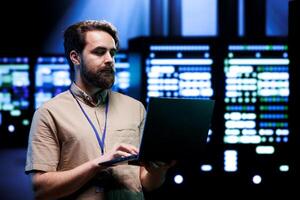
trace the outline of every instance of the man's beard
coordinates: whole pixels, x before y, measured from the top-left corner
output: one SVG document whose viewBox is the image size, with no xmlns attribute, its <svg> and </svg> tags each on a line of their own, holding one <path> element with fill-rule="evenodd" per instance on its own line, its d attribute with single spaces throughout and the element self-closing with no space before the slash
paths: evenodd
<svg viewBox="0 0 300 200">
<path fill-rule="evenodd" d="M 84 63 L 80 69 L 84 80 L 84 81 L 91 85 L 91 86 L 102 89 L 102 90 L 106 89 L 110 89 L 113 85 L 115 80 L 115 71 L 113 67 L 111 66 L 107 66 L 103 68 L 99 69 L 95 72 L 93 72 L 87 69 L 87 68 Z"/>
</svg>

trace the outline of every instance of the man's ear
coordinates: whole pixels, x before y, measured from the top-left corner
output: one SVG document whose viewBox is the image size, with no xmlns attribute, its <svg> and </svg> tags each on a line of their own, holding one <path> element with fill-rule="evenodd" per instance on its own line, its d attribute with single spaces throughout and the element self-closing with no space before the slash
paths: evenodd
<svg viewBox="0 0 300 200">
<path fill-rule="evenodd" d="M 81 62 L 79 54 L 74 50 L 72 50 L 69 55 L 71 60 L 74 65 L 80 65 Z"/>
</svg>

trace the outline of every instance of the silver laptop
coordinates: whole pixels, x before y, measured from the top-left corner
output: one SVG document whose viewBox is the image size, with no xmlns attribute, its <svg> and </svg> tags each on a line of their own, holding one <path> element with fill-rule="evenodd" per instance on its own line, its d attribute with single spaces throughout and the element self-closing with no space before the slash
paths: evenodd
<svg viewBox="0 0 300 200">
<path fill-rule="evenodd" d="M 157 161 L 184 160 L 192 158 L 195 159 L 195 155 L 200 155 L 204 152 L 207 141 L 208 133 L 211 123 L 215 102 L 214 100 L 171 98 L 150 97 L 148 105 L 145 124 L 138 155 L 131 155 L 127 157 L 122 157 L 100 163 L 98 164 L 101 165 L 110 166 L 120 164 L 138 164 L 144 161 Z"/>
</svg>

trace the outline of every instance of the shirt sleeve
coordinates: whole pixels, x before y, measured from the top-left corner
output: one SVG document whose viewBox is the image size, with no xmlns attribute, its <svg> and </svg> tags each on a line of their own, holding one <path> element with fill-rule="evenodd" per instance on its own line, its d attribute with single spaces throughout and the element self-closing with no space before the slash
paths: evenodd
<svg viewBox="0 0 300 200">
<path fill-rule="evenodd" d="M 44 108 L 39 108 L 34 114 L 30 130 L 28 144 L 26 163 L 25 169 L 25 173 L 29 173 L 36 170 L 41 171 L 56 171 L 59 162 L 60 148 L 59 142 L 57 136 L 57 132 L 55 124 L 53 118 L 54 116 L 50 113 L 48 109 Z"/>
</svg>

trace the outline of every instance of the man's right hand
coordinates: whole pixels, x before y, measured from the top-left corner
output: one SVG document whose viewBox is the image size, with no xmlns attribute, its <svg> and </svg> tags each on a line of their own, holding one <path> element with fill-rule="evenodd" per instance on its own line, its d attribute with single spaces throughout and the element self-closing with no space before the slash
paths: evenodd
<svg viewBox="0 0 300 200">
<path fill-rule="evenodd" d="M 134 155 L 138 154 L 138 149 L 134 146 L 129 144 L 125 144 L 121 143 L 123 144 L 116 145 L 113 149 L 112 151 L 105 153 L 98 159 L 97 160 L 97 165 L 104 162 L 109 161 L 116 158 L 125 157 L 132 155 Z"/>
</svg>

